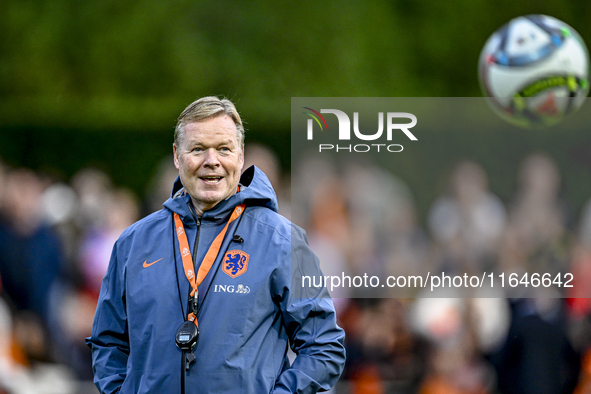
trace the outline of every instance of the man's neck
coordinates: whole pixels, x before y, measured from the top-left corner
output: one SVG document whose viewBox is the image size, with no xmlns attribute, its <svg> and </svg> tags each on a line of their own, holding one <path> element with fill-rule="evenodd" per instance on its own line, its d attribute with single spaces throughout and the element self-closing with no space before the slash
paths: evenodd
<svg viewBox="0 0 591 394">
<path fill-rule="evenodd" d="M 192 197 L 191 200 L 191 205 L 190 203 L 192 214 L 195 215 L 198 219 L 202 217 L 204 212 L 212 208 L 216 205 L 214 205 L 210 207 L 206 206 L 203 206 L 203 204 L 198 204 Z"/>
</svg>

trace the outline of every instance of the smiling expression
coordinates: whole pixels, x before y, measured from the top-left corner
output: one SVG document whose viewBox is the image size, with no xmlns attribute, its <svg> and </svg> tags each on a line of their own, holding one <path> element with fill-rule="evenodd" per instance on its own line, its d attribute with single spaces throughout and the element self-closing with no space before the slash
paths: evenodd
<svg viewBox="0 0 591 394">
<path fill-rule="evenodd" d="M 185 125 L 182 139 L 179 146 L 173 144 L 174 162 L 182 183 L 188 193 L 199 216 L 236 192 L 244 161 L 243 151 L 238 141 L 238 132 L 234 122 L 229 116 L 224 115 Z"/>
</svg>

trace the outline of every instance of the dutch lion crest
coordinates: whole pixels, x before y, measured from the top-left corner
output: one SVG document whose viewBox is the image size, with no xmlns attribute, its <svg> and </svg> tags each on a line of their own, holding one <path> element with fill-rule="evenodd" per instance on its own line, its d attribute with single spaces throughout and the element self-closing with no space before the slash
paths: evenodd
<svg viewBox="0 0 591 394">
<path fill-rule="evenodd" d="M 230 277 L 235 278 L 245 273 L 248 267 L 249 255 L 243 251 L 239 250 L 231 250 L 226 253 L 223 260 L 222 265 L 223 272 L 230 276 Z"/>
</svg>

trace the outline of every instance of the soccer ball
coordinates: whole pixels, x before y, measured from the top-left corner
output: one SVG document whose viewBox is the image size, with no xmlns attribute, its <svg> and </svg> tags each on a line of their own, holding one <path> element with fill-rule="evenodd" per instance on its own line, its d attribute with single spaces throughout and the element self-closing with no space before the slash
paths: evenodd
<svg viewBox="0 0 591 394">
<path fill-rule="evenodd" d="M 528 15 L 513 19 L 496 31 L 487 41 L 481 53 L 479 61 L 479 75 L 481 87 L 491 106 L 502 117 L 515 124 L 527 127 L 538 126 L 550 126 L 559 122 L 566 115 L 581 107 L 589 90 L 588 72 L 589 58 L 587 48 L 578 33 L 565 23 L 552 17 L 543 15 Z"/>
</svg>

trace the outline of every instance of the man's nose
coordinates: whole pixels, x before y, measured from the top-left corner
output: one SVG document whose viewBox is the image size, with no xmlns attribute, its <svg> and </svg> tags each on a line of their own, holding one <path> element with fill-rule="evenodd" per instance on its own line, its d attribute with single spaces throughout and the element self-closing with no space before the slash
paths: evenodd
<svg viewBox="0 0 591 394">
<path fill-rule="evenodd" d="M 218 155 L 216 150 L 212 148 L 206 150 L 205 154 L 205 158 L 204 165 L 210 167 L 215 167 L 220 165 Z"/>
</svg>

